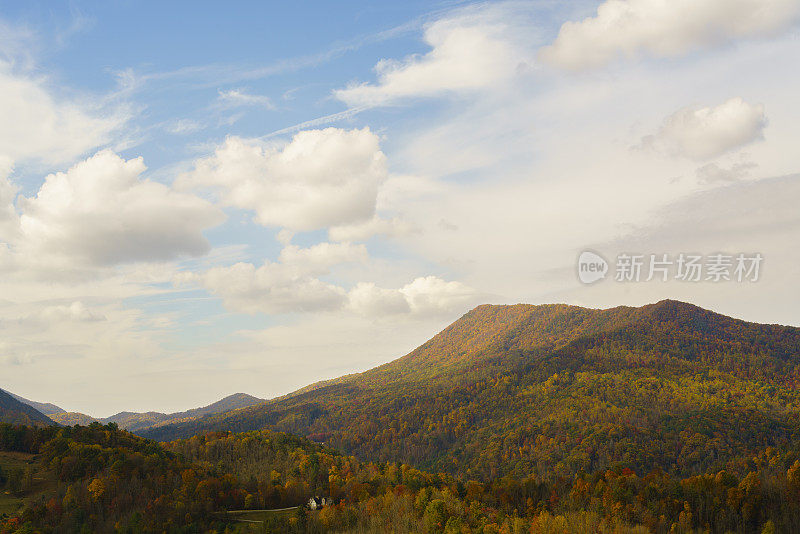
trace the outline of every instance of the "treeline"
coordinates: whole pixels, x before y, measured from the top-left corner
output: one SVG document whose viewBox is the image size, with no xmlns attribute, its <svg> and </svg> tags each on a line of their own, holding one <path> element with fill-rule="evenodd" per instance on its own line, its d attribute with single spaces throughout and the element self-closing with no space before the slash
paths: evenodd
<svg viewBox="0 0 800 534">
<path fill-rule="evenodd" d="M 800 463 L 794 455 L 766 448 L 738 470 L 723 470 L 678 479 L 658 470 L 644 473 L 619 465 L 603 471 L 563 476 L 504 477 L 482 482 L 431 473 L 402 464 L 363 462 L 302 438 L 266 431 L 237 434 L 220 431 L 162 445 L 108 426 L 41 429 L 0 425 L 0 449 L 35 454 L 40 476 L 46 473 L 58 483 L 40 494 L 29 495 L 25 509 L 0 521 L 0 532 L 256 532 L 549 533 L 588 532 L 628 533 L 707 532 L 800 532 Z M 335 504 L 314 512 L 299 508 L 296 513 L 278 515 L 257 526 L 231 522 L 223 512 L 230 510 L 283 508 L 303 504 L 311 495 L 331 498 Z"/>
</svg>

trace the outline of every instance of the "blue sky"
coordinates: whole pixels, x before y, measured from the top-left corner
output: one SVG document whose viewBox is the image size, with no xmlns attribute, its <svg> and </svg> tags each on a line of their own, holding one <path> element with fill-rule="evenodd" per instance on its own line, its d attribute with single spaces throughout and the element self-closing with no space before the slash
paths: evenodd
<svg viewBox="0 0 800 534">
<path fill-rule="evenodd" d="M 0 5 L 0 327 L 4 389 L 99 416 L 125 410 L 178 410 L 205 404 L 238 390 L 269 398 L 318 380 L 360 370 L 400 357 L 478 303 L 561 302 L 600 307 L 677 298 L 750 320 L 800 325 L 796 308 L 799 253 L 786 246 L 798 238 L 797 117 L 798 2 L 794 0 L 686 1 L 631 0 L 564 2 L 241 3 L 153 2 L 24 2 Z M 762 277 L 754 283 L 603 282 L 584 286 L 576 275 L 576 257 L 589 248 L 612 261 L 620 254 L 763 254 Z"/>
</svg>

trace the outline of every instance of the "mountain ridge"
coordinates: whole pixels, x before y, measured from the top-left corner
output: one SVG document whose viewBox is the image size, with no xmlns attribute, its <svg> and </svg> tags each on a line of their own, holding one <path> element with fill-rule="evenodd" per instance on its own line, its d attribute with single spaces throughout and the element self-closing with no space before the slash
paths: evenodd
<svg viewBox="0 0 800 534">
<path fill-rule="evenodd" d="M 17 400 L 34 408 L 38 411 L 48 416 L 61 413 L 66 413 L 66 410 L 56 405 L 51 403 L 39 402 L 30 400 L 10 392 L 6 392 L 8 393 Z"/>
<path fill-rule="evenodd" d="M 266 429 L 297 433 L 366 459 L 396 461 L 470 477 L 489 478 L 493 476 L 603 469 L 623 461 L 636 470 L 648 465 L 683 474 L 692 474 L 733 461 L 742 461 L 760 447 L 800 443 L 800 328 L 753 323 L 728 317 L 687 303 L 668 300 L 640 307 L 623 306 L 601 310 L 564 305 L 479 306 L 406 355 L 365 372 L 306 387 L 289 395 L 234 412 L 208 415 L 194 420 L 147 429 L 141 435 L 160 440 L 183 438 L 205 431 Z M 705 434 L 716 435 L 720 450 L 705 457 Z M 729 423 L 733 419 L 748 430 L 736 433 Z M 688 450 L 685 436 L 699 436 Z"/>
<path fill-rule="evenodd" d="M 204 415 L 230 411 L 264 402 L 264 400 L 244 393 L 235 393 L 206 406 L 173 413 L 164 413 L 152 411 L 148 412 L 137 412 L 123 411 L 105 418 L 95 418 L 85 414 L 74 412 L 66 412 L 53 414 L 53 419 L 62 424 L 72 425 L 76 424 L 87 425 L 93 422 L 99 422 L 103 424 L 116 423 L 121 428 L 132 431 L 141 431 L 147 428 L 169 423 L 187 420 Z"/>
<path fill-rule="evenodd" d="M 18 425 L 39 426 L 45 426 L 56 425 L 56 423 L 45 415 L 31 406 L 21 401 L 17 400 L 13 394 L 0 388 L 0 422 Z"/>
</svg>

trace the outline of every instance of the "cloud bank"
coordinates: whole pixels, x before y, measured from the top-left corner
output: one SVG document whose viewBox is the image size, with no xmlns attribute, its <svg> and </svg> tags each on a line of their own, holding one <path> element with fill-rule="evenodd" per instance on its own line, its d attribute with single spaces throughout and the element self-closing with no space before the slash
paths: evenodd
<svg viewBox="0 0 800 534">
<path fill-rule="evenodd" d="M 727 42 L 736 39 L 769 36 L 787 28 L 799 17 L 800 3 L 794 0 L 608 0 L 598 7 L 596 15 L 578 22 L 570 21 L 563 24 L 554 42 L 540 51 L 539 57 L 549 63 L 569 69 L 582 69 L 602 66 L 619 57 L 633 57 L 645 54 L 657 57 L 675 57 L 709 46 Z"/>
</svg>

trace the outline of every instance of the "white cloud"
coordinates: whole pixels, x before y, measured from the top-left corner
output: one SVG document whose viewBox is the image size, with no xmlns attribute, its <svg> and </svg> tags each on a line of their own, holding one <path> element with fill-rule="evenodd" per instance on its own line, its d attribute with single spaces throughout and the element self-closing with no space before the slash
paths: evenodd
<svg viewBox="0 0 800 534">
<path fill-rule="evenodd" d="M 214 268 L 200 275 L 190 275 L 182 278 L 187 281 L 197 281 L 214 294 L 222 297 L 225 305 L 230 310 L 247 313 L 275 313 L 312 312 L 337 309 L 342 305 L 345 299 L 345 291 L 334 285 L 323 282 L 306 273 L 297 273 L 283 264 L 267 262 L 258 268 L 249 263 L 238 263 L 230 267 Z"/>
<path fill-rule="evenodd" d="M 673 156 L 680 156 L 698 160 L 712 158 L 762 138 L 767 119 L 764 113 L 764 106 L 760 104 L 752 105 L 739 98 L 732 98 L 715 107 L 685 107 L 666 117 L 658 131 L 654 134 L 643 137 L 641 141 L 641 147 L 659 150 Z"/>
<path fill-rule="evenodd" d="M 175 283 L 196 283 L 222 298 L 226 307 L 234 311 L 249 313 L 278 313 L 340 311 L 344 310 L 371 317 L 404 314 L 424 317 L 451 313 L 475 304 L 481 295 L 471 288 L 457 281 L 448 282 L 434 276 L 420 277 L 398 289 L 382 288 L 371 282 L 359 282 L 348 292 L 344 287 L 320 279 L 331 274 L 333 268 L 346 264 L 365 264 L 369 258 L 364 244 L 340 243 L 320 243 L 307 248 L 288 245 L 282 250 L 277 262 L 266 261 L 261 267 L 242 262 L 226 267 L 216 267 L 202 273 L 184 272 L 176 276 Z"/>
<path fill-rule="evenodd" d="M 418 316 L 432 316 L 452 313 L 459 310 L 465 311 L 479 302 L 482 296 L 475 290 L 458 281 L 446 281 L 434 276 L 417 278 L 399 289 L 387 289 L 378 287 L 372 283 L 359 283 L 349 293 L 348 309 L 362 315 L 376 317 L 409 313 Z"/>
<path fill-rule="evenodd" d="M 67 162 L 91 149 L 109 142 L 113 131 L 117 130 L 127 120 L 127 116 L 119 110 L 114 110 L 103 116 L 92 115 L 85 107 L 75 102 L 59 101 L 48 91 L 44 80 L 29 77 L 12 71 L 10 65 L 0 60 L 0 153 L 14 160 L 35 159 L 50 163 L 62 163 Z"/>
<path fill-rule="evenodd" d="M 382 59 L 375 67 L 378 79 L 377 84 L 353 84 L 346 88 L 334 91 L 334 96 L 351 106 L 374 106 L 391 104 L 406 98 L 439 96 L 447 94 L 468 93 L 498 86 L 513 77 L 520 65 L 526 62 L 526 55 L 511 38 L 511 29 L 498 15 L 499 8 L 463 12 L 454 17 L 439 20 L 429 25 L 425 30 L 424 41 L 433 49 L 426 54 L 409 56 L 401 61 Z"/>
<path fill-rule="evenodd" d="M 276 108 L 269 97 L 262 95 L 255 95 L 249 94 L 240 89 L 233 89 L 225 91 L 219 90 L 218 95 L 219 103 L 225 107 L 237 107 L 248 106 L 265 108 L 271 110 Z"/>
<path fill-rule="evenodd" d="M 475 304 L 479 296 L 475 290 L 458 281 L 446 281 L 434 276 L 427 276 L 416 279 L 399 290 L 405 296 L 413 313 L 428 315 L 450 312 L 454 309 L 468 307 Z"/>
<path fill-rule="evenodd" d="M 293 231 L 305 231 L 366 221 L 374 216 L 379 185 L 387 176 L 386 159 L 380 149 L 378 137 L 367 128 L 347 131 L 335 128 L 299 132 L 286 146 L 278 148 L 269 147 L 254 140 L 231 137 L 215 150 L 215 154 L 197 161 L 193 170 L 181 176 L 177 182 L 179 187 L 212 187 L 219 191 L 223 205 L 256 211 L 256 222 L 263 225 L 283 227 Z"/>
<path fill-rule="evenodd" d="M 198 283 L 214 294 L 220 296 L 228 309 L 248 313 L 264 312 L 269 313 L 311 312 L 340 309 L 345 301 L 345 290 L 333 284 L 321 281 L 318 277 L 328 274 L 331 268 L 344 263 L 363 262 L 368 258 L 365 245 L 320 243 L 308 248 L 302 248 L 292 245 L 286 246 L 282 251 L 278 262 L 266 261 L 261 267 L 241 262 L 229 267 L 217 267 L 202 273 L 182 273 L 176 281 Z"/>
<path fill-rule="evenodd" d="M 190 194 L 176 192 L 161 184 L 141 179 L 145 166 L 141 158 L 126 160 L 106 149 L 65 171 L 48 175 L 35 197 L 18 199 L 17 205 L 21 213 L 19 222 L 20 236 L 16 248 L 30 260 L 38 260 L 44 263 L 61 257 L 73 267 L 80 265 L 104 265 L 140 261 L 165 261 L 187 255 L 194 256 L 206 253 L 210 246 L 201 231 L 221 223 L 224 215 L 208 202 Z"/>
<path fill-rule="evenodd" d="M 795 0 L 607 0 L 598 7 L 596 16 L 587 18 L 579 22 L 570 21 L 563 24 L 555 41 L 541 50 L 540 57 L 546 61 L 569 69 L 578 69 L 603 65 L 620 56 L 635 56 L 644 52 L 659 57 L 679 56 L 700 48 L 736 39 L 771 35 L 790 26 L 797 18 L 800 11 L 800 3 Z"/>
<path fill-rule="evenodd" d="M 10 181 L 9 177 L 13 168 L 12 161 L 8 158 L 0 155 L 0 241 L 7 241 L 13 237 L 16 231 L 18 224 L 18 217 L 14 204 L 18 188 Z"/>
<path fill-rule="evenodd" d="M 409 313 L 411 309 L 406 296 L 396 289 L 388 289 L 379 287 L 375 284 L 370 282 L 361 282 L 354 287 L 348 294 L 348 309 L 358 314 L 373 317 L 377 317 L 400 314 Z"/>
</svg>

